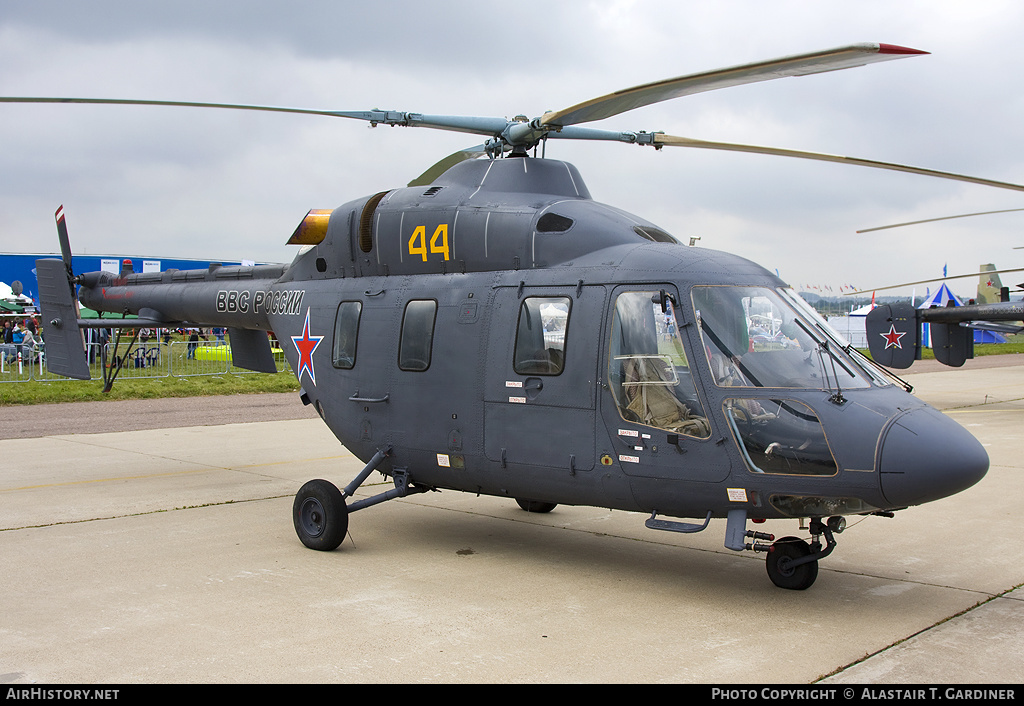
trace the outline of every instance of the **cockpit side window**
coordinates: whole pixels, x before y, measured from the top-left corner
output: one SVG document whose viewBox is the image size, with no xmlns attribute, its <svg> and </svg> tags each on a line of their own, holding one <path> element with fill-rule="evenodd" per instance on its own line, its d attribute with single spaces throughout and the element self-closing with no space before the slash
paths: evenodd
<svg viewBox="0 0 1024 706">
<path fill-rule="evenodd" d="M 756 473 L 795 475 L 835 475 L 838 469 L 819 418 L 809 406 L 797 400 L 756 398 L 726 399 L 724 406 L 725 416 L 750 471 Z"/>
<path fill-rule="evenodd" d="M 710 428 L 690 373 L 689 359 L 681 339 L 671 299 L 658 291 L 623 292 L 616 299 L 613 315 L 609 353 L 609 379 L 620 415 L 625 420 L 697 438 L 709 438 Z"/>
</svg>

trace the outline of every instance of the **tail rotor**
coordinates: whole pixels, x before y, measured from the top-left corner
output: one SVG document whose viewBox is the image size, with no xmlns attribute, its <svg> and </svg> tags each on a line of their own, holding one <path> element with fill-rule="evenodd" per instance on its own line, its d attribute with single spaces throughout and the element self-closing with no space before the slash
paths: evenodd
<svg viewBox="0 0 1024 706">
<path fill-rule="evenodd" d="M 49 372 L 76 379 L 90 379 L 90 373 L 84 350 L 84 343 L 78 323 L 78 304 L 72 267 L 72 257 L 62 205 L 55 214 L 62 256 L 62 260 L 50 259 L 36 260 L 36 268 L 39 285 L 40 308 L 46 333 L 46 365 Z"/>
</svg>

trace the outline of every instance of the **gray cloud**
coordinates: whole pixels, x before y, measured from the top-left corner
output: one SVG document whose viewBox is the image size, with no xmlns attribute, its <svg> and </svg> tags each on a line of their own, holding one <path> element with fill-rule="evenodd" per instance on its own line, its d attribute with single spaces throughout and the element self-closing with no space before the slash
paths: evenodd
<svg viewBox="0 0 1024 706">
<path fill-rule="evenodd" d="M 907 2 L 769 3 L 558 2 L 544 8 L 478 2 L 264 3 L 41 2 L 8 4 L 0 21 L 0 94 L 156 98 L 353 109 L 384 108 L 433 113 L 498 115 L 539 114 L 624 87 L 676 75 L 862 41 L 907 44 L 934 54 L 818 76 L 781 80 L 680 99 L 610 119 L 600 127 L 655 130 L 695 137 L 853 155 L 1024 182 L 1019 135 L 1024 100 L 1016 94 L 1024 11 L 1014 3 Z M 150 252 L 155 255 L 288 260 L 294 253 L 281 245 L 308 208 L 327 208 L 374 191 L 399 186 L 438 158 L 474 142 L 466 136 L 412 129 L 367 128 L 358 122 L 321 118 L 178 109 L 1 105 L 0 115 L 0 249 L 25 252 L 54 247 L 52 212 L 64 202 L 76 249 L 97 252 Z M 921 279 L 954 262 L 969 270 L 988 260 L 1013 267 L 1020 222 L 1009 215 L 857 236 L 858 228 L 970 211 L 1020 207 L 1022 194 L 898 174 L 759 156 L 593 144 L 552 144 L 547 154 L 578 164 L 596 198 L 647 217 L 681 236 L 701 235 L 701 244 L 743 254 L 780 273 L 793 284 L 876 284 Z"/>
</svg>

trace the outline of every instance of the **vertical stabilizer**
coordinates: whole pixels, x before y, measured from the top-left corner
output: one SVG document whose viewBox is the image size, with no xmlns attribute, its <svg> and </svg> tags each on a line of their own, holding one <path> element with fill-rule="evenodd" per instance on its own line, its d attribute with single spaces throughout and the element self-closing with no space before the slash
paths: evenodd
<svg viewBox="0 0 1024 706">
<path fill-rule="evenodd" d="M 76 303 L 71 294 L 64 261 L 54 259 L 42 259 L 36 261 L 40 306 L 45 334 L 45 361 L 48 372 L 76 379 L 90 379 L 90 371 L 86 360 L 82 337 L 77 320 Z"/>
<path fill-rule="evenodd" d="M 1000 291 L 1002 287 L 1001 281 L 994 264 L 984 264 L 980 266 L 980 271 L 976 302 L 979 304 L 989 304 L 1001 302 L 1001 296 Z"/>
</svg>

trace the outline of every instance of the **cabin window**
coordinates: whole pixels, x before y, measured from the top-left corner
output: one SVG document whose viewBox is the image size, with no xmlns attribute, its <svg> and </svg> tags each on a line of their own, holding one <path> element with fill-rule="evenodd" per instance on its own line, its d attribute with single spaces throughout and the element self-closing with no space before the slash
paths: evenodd
<svg viewBox="0 0 1024 706">
<path fill-rule="evenodd" d="M 566 339 L 571 302 L 568 297 L 528 297 L 523 302 L 520 308 L 514 351 L 514 369 L 517 374 L 526 375 L 559 375 L 564 368 Z"/>
<path fill-rule="evenodd" d="M 609 379 L 620 415 L 625 420 L 692 437 L 705 438 L 710 437 L 710 427 L 691 376 L 689 361 L 679 333 L 679 326 L 671 297 L 660 291 L 625 292 L 617 297 L 613 315 L 609 359 Z"/>
<path fill-rule="evenodd" d="M 553 213 L 546 213 L 538 219 L 537 228 L 538 232 L 543 233 L 564 232 L 569 230 L 574 223 L 573 219 Z"/>
<path fill-rule="evenodd" d="M 662 230 L 652 226 L 634 226 L 633 230 L 638 235 L 647 240 L 654 242 L 673 244 L 681 244 L 678 240 L 669 234 Z"/>
<path fill-rule="evenodd" d="M 334 333 L 333 358 L 333 364 L 335 368 L 350 369 L 354 367 L 356 356 L 358 332 L 361 313 L 361 302 L 355 301 L 349 301 L 340 303 L 337 312 Z"/>
<path fill-rule="evenodd" d="M 403 317 L 399 351 L 399 368 L 408 371 L 424 371 L 429 368 L 431 360 L 432 343 L 437 305 L 435 300 L 412 300 L 406 306 Z"/>
</svg>

